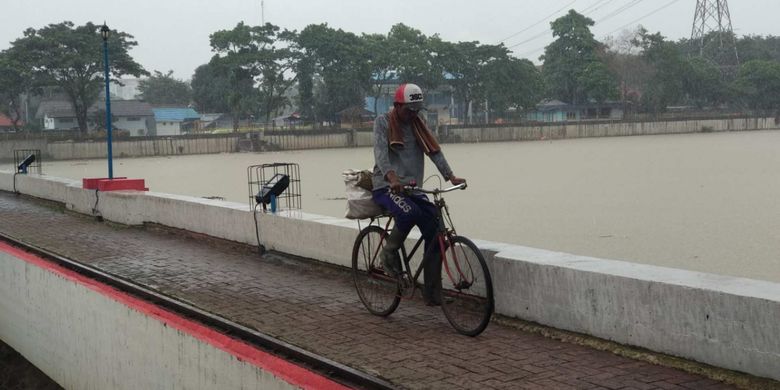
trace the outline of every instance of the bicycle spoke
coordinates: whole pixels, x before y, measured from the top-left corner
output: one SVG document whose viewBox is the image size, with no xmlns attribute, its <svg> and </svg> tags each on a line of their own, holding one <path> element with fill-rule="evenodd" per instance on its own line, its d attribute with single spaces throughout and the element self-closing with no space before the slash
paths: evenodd
<svg viewBox="0 0 780 390">
<path fill-rule="evenodd" d="M 446 316 L 455 329 L 461 333 L 473 336 L 482 332 L 489 322 L 493 309 L 492 283 L 490 279 L 489 272 L 480 251 L 469 240 L 462 237 L 453 237 L 450 241 L 444 256 L 442 283 L 442 307 Z"/>
<path fill-rule="evenodd" d="M 355 243 L 353 250 L 353 277 L 359 297 L 368 310 L 375 315 L 385 316 L 391 314 L 398 305 L 400 299 L 398 295 L 398 285 L 396 279 L 388 277 L 379 267 L 379 259 L 378 254 L 382 247 L 382 236 L 386 233 L 378 226 L 369 226 L 361 231 Z"/>
</svg>

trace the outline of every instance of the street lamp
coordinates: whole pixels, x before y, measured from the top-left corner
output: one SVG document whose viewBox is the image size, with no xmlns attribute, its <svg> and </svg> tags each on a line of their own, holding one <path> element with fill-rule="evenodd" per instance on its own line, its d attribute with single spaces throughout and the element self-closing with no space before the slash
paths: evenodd
<svg viewBox="0 0 780 390">
<path fill-rule="evenodd" d="M 104 63 L 105 85 L 106 120 L 107 130 L 107 140 L 108 162 L 108 178 L 113 179 L 112 145 L 112 119 L 110 104 L 110 90 L 109 86 L 110 82 L 108 55 L 108 41 L 110 30 L 108 26 L 104 23 L 100 30 L 100 34 L 103 40 Z"/>
</svg>

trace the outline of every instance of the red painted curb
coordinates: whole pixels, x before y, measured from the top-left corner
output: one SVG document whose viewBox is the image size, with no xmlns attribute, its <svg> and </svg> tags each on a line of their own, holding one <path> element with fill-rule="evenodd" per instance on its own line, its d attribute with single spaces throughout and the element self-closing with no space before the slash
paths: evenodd
<svg viewBox="0 0 780 390">
<path fill-rule="evenodd" d="M 347 387 L 304 368 L 267 353 L 242 341 L 231 338 L 214 330 L 147 302 L 131 296 L 121 291 L 62 267 L 35 255 L 0 241 L 0 251 L 15 257 L 91 289 L 150 317 L 154 318 L 167 325 L 179 330 L 230 354 L 241 360 L 246 361 L 282 379 L 288 383 L 306 389 L 341 390 Z"/>
</svg>

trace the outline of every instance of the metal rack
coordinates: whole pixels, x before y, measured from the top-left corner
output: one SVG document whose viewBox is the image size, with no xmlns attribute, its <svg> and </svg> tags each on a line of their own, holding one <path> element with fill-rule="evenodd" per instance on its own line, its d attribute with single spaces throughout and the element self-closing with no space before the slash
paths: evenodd
<svg viewBox="0 0 780 390">
<path fill-rule="evenodd" d="M 42 174 L 42 157 L 40 149 L 13 149 L 14 155 L 14 171 L 17 173 L 29 173 Z M 20 165 L 31 155 L 34 155 L 34 161 L 30 164 L 25 167 L 24 170 L 20 169 Z"/>
<path fill-rule="evenodd" d="M 247 168 L 247 172 L 250 210 L 254 210 L 258 202 L 256 202 L 256 195 L 278 175 L 286 175 L 289 179 L 289 184 L 286 189 L 277 196 L 275 200 L 277 207 L 276 211 L 283 210 L 301 210 L 301 186 L 299 165 L 295 163 L 270 163 L 268 164 L 252 165 Z M 262 202 L 263 210 L 267 212 L 267 205 Z"/>
</svg>

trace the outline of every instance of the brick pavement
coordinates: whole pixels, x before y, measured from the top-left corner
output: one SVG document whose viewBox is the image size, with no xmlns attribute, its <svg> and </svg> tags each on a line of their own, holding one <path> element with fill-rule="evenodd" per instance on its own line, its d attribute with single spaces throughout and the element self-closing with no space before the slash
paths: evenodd
<svg viewBox="0 0 780 390">
<path fill-rule="evenodd" d="M 9 235 L 177 298 L 201 308 L 347 365 L 384 378 L 402 388 L 420 389 L 724 389 L 732 386 L 679 370 L 630 359 L 607 352 L 555 340 L 493 322 L 479 338 L 459 336 L 450 327 L 440 310 L 424 306 L 419 300 L 403 301 L 396 313 L 386 319 L 370 315 L 363 307 L 354 290 L 350 273 L 343 269 L 273 253 L 260 257 L 243 247 L 218 244 L 208 240 L 157 229 L 126 227 L 97 222 L 90 218 L 65 212 L 58 206 L 0 192 L 0 231 Z"/>
</svg>

